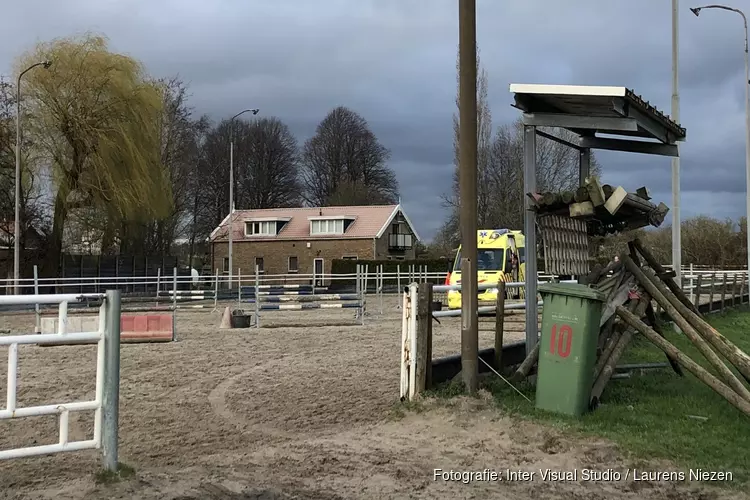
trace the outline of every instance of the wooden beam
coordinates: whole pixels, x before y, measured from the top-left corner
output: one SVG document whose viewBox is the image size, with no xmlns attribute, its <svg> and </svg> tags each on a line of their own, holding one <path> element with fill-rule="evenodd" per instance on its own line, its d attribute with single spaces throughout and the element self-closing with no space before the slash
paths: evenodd
<svg viewBox="0 0 750 500">
<path fill-rule="evenodd" d="M 626 190 L 620 186 L 618 186 L 607 200 L 604 205 L 607 210 L 611 215 L 615 215 L 619 210 L 622 206 L 626 199 L 628 194 Z"/>
</svg>

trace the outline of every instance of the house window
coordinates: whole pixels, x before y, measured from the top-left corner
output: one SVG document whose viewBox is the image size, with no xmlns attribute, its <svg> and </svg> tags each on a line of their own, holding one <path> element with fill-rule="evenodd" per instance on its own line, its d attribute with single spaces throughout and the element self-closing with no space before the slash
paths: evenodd
<svg viewBox="0 0 750 500">
<path fill-rule="evenodd" d="M 298 271 L 298 257 L 296 256 L 289 256 L 288 259 L 288 269 L 289 273 L 297 273 Z"/>
<path fill-rule="evenodd" d="M 223 272 L 228 272 L 229 270 L 229 259 L 230 258 L 226 257 L 224 258 L 223 259 Z"/>
<path fill-rule="evenodd" d="M 246 236 L 275 236 L 277 233 L 277 221 L 247 221 L 245 224 L 245 232 Z"/>
<path fill-rule="evenodd" d="M 342 260 L 358 260 L 358 256 L 356 255 L 344 255 L 342 258 Z"/>
<path fill-rule="evenodd" d="M 324 235 L 343 234 L 345 229 L 345 223 L 344 219 L 329 219 L 325 220 L 311 220 L 311 235 Z"/>
<path fill-rule="evenodd" d="M 263 257 L 256 257 L 255 260 L 255 265 L 258 270 L 259 274 L 264 272 L 264 261 Z"/>
<path fill-rule="evenodd" d="M 400 233 L 400 228 L 401 224 L 397 222 L 392 224 L 392 233 L 396 234 Z"/>
</svg>

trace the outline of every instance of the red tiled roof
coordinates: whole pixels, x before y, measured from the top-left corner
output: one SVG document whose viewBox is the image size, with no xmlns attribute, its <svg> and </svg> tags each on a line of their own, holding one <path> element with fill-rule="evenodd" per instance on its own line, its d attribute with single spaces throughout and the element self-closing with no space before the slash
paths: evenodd
<svg viewBox="0 0 750 500">
<path fill-rule="evenodd" d="M 288 208 L 235 211 L 232 215 L 233 223 L 233 241 L 261 241 L 284 240 L 317 239 L 344 239 L 361 238 L 372 239 L 377 237 L 381 231 L 392 219 L 399 209 L 403 214 L 403 208 L 399 205 L 377 205 L 375 206 L 344 206 L 301 208 Z M 348 217 L 355 218 L 343 235 L 310 235 L 310 217 L 314 218 L 325 217 L 338 218 Z M 276 236 L 245 236 L 244 222 L 249 220 L 265 218 L 291 219 Z M 227 241 L 227 217 L 211 234 L 211 241 Z"/>
</svg>

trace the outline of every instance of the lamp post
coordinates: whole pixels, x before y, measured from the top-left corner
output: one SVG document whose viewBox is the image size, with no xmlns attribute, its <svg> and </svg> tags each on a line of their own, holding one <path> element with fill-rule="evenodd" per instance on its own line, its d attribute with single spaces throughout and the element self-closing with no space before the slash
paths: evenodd
<svg viewBox="0 0 750 500">
<path fill-rule="evenodd" d="M 19 281 L 20 275 L 20 215 L 21 181 L 21 129 L 20 125 L 21 119 L 20 107 L 21 97 L 21 80 L 24 74 L 38 66 L 42 66 L 46 69 L 50 67 L 52 62 L 48 60 L 36 63 L 23 70 L 18 76 L 16 88 L 16 137 L 15 160 L 15 192 L 14 237 L 14 294 L 21 294 Z"/>
<path fill-rule="evenodd" d="M 681 193 L 680 170 L 680 160 L 679 155 L 672 158 L 671 164 L 672 176 L 672 264 L 678 286 L 682 286 L 681 265 Z M 679 94 L 679 32 L 678 28 L 679 20 L 679 0 L 672 0 L 672 93 L 671 110 L 672 118 L 676 123 L 680 123 Z"/>
<path fill-rule="evenodd" d="M 235 119 L 245 113 L 250 112 L 254 115 L 258 115 L 259 109 L 246 109 L 233 116 L 230 120 L 230 152 L 229 191 L 229 216 L 228 223 L 229 227 L 228 242 L 228 268 L 229 288 L 231 289 L 232 285 L 233 243 L 233 222 L 234 200 L 234 185 L 233 162 L 233 124 Z"/>
<path fill-rule="evenodd" d="M 745 70 L 745 77 L 744 81 L 745 87 L 746 134 L 746 215 L 747 219 L 745 223 L 750 222 L 750 68 L 748 54 L 748 29 L 747 18 L 743 11 L 735 8 L 722 5 L 708 5 L 689 9 L 698 17 L 701 10 L 706 9 L 719 9 L 733 12 L 739 14 L 743 20 L 745 33 L 744 44 Z M 750 272 L 750 229 L 746 229 L 747 245 L 748 272 Z"/>
</svg>

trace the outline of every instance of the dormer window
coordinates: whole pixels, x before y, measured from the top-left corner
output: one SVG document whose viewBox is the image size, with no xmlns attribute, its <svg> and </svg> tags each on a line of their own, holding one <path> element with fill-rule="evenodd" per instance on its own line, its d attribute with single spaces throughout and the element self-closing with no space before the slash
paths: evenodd
<svg viewBox="0 0 750 500">
<path fill-rule="evenodd" d="M 283 228 L 290 219 L 256 219 L 254 220 L 249 220 L 245 221 L 245 236 L 251 237 L 252 236 L 276 236 Z"/>
<path fill-rule="evenodd" d="M 338 217 L 334 218 L 324 217 L 310 217 L 310 235 L 342 235 L 354 221 L 355 217 Z"/>
</svg>

